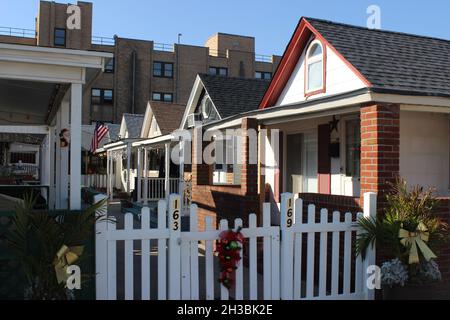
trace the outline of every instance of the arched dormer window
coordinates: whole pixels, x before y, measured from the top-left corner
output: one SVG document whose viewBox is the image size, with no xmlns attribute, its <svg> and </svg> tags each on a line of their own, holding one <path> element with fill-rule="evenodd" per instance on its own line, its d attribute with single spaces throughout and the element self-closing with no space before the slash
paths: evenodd
<svg viewBox="0 0 450 320">
<path fill-rule="evenodd" d="M 305 93 L 306 95 L 314 93 L 324 92 L 325 84 L 324 70 L 325 66 L 324 49 L 322 44 L 319 40 L 315 40 L 311 42 L 306 53 L 305 78 Z"/>
</svg>

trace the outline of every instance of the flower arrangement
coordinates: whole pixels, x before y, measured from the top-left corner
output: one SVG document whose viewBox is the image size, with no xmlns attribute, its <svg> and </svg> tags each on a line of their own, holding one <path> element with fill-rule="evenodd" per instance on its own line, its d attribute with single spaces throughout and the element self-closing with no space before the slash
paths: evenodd
<svg viewBox="0 0 450 320">
<path fill-rule="evenodd" d="M 392 192 L 386 196 L 387 205 L 384 210 L 384 214 L 374 218 L 362 218 L 357 222 L 363 231 L 357 238 L 356 246 L 357 254 L 361 254 L 364 259 L 366 249 L 376 242 L 377 248 L 389 259 L 382 263 L 381 272 L 381 281 L 383 286 L 390 288 L 398 286 L 402 287 L 411 284 L 426 284 L 441 280 L 439 268 L 435 260 L 441 244 L 449 239 L 448 228 L 434 213 L 439 203 L 438 199 L 434 195 L 434 189 L 425 190 L 419 186 L 408 188 L 406 181 L 399 179 L 392 186 Z"/>
<path fill-rule="evenodd" d="M 409 277 L 408 274 L 408 270 L 406 266 L 402 263 L 400 259 L 396 258 L 391 260 L 384 262 L 381 267 L 381 282 L 383 286 L 392 287 L 396 285 L 404 286 L 407 282 Z"/>
</svg>

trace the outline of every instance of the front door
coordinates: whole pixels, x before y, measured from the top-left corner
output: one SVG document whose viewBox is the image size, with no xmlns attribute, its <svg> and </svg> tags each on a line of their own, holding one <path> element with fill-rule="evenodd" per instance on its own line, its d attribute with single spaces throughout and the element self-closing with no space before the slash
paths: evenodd
<svg viewBox="0 0 450 320">
<path fill-rule="evenodd" d="M 317 132 L 313 131 L 293 134 L 288 134 L 286 138 L 286 191 L 294 193 L 309 192 L 317 192 L 318 185 L 317 174 L 318 170 L 317 163 Z"/>
</svg>

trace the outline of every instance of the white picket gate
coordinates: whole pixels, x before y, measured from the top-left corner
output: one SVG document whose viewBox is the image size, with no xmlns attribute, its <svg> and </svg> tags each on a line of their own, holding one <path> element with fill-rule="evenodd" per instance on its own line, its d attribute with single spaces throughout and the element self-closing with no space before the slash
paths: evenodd
<svg viewBox="0 0 450 320">
<path fill-rule="evenodd" d="M 328 221 L 328 213 L 323 208 L 320 212 L 320 222 L 316 222 L 316 213 L 313 204 L 308 207 L 307 222 L 303 224 L 302 199 L 294 199 L 293 194 L 283 194 L 281 204 L 281 226 L 272 226 L 270 204 L 264 204 L 262 226 L 257 227 L 257 217 L 253 213 L 249 217 L 248 226 L 244 226 L 242 219 L 235 219 L 234 225 L 229 225 L 227 220 L 220 220 L 218 231 L 213 225 L 210 217 L 205 217 L 205 231 L 198 231 L 197 205 L 192 204 L 190 208 L 190 228 L 189 232 L 181 231 L 180 196 L 172 193 L 169 199 L 168 211 L 164 199 L 158 202 L 157 228 L 151 228 L 149 208 L 143 207 L 140 228 L 134 228 L 132 224 L 137 223 L 130 212 L 124 216 L 124 229 L 117 229 L 115 224 L 103 219 L 98 222 L 96 228 L 96 285 L 97 299 L 118 299 L 118 285 L 123 287 L 122 298 L 131 300 L 137 297 L 144 299 L 223 299 L 266 299 L 373 299 L 373 291 L 366 288 L 366 267 L 374 262 L 374 248 L 369 251 L 364 262 L 360 257 L 352 259 L 352 244 L 358 229 L 349 212 L 345 214 L 342 222 L 340 212 L 334 212 L 332 222 Z M 214 252 L 215 242 L 222 230 L 243 227 L 245 259 L 240 261 L 236 274 L 236 284 L 230 292 L 223 285 L 217 286 L 218 273 L 216 259 Z M 358 213 L 358 217 L 374 215 L 376 211 L 376 194 L 369 193 L 364 196 L 364 213 Z M 124 258 L 123 278 L 118 277 L 117 262 L 120 254 Z M 123 253 L 117 248 L 118 241 L 123 241 Z M 140 264 L 140 272 L 135 272 L 135 262 Z M 140 246 L 140 256 L 134 249 Z M 258 261 L 263 265 L 258 269 Z M 331 243 L 330 251 L 328 245 L 329 239 Z M 262 259 L 257 260 L 261 253 Z"/>
</svg>

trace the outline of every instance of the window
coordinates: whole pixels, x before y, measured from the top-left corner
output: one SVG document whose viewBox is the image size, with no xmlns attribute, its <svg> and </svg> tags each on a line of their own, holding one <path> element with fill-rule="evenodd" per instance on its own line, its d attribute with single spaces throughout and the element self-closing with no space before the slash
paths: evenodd
<svg viewBox="0 0 450 320">
<path fill-rule="evenodd" d="M 114 73 L 114 59 L 115 58 L 111 59 L 106 63 L 104 71 L 106 73 Z"/>
<path fill-rule="evenodd" d="M 209 74 L 212 75 L 227 76 L 228 74 L 228 69 L 223 67 L 209 67 Z"/>
<path fill-rule="evenodd" d="M 152 100 L 155 101 L 172 102 L 173 102 L 173 95 L 172 93 L 154 92 L 152 94 Z"/>
<path fill-rule="evenodd" d="M 345 145 L 346 153 L 345 151 L 346 167 L 346 176 L 353 177 L 360 177 L 360 141 L 360 123 L 359 119 L 353 119 L 345 121 Z"/>
<path fill-rule="evenodd" d="M 272 73 L 270 72 L 256 71 L 255 74 L 255 78 L 257 79 L 270 80 L 272 77 Z"/>
<path fill-rule="evenodd" d="M 309 93 L 325 89 L 324 88 L 324 56 L 322 44 L 318 40 L 314 40 L 310 45 L 308 50 L 306 54 L 306 89 L 305 93 Z"/>
<path fill-rule="evenodd" d="M 242 153 L 241 147 L 242 143 L 242 138 L 239 136 L 230 136 L 224 137 L 215 141 L 215 145 L 214 154 L 215 160 L 213 174 L 213 184 L 233 184 L 237 185 L 241 183 L 241 174 L 242 164 L 239 160 L 239 157 Z"/>
<path fill-rule="evenodd" d="M 108 90 L 103 90 L 103 99 L 104 103 L 108 104 L 112 104 L 113 102 L 113 90 L 106 89 Z"/>
<path fill-rule="evenodd" d="M 157 77 L 161 77 L 172 78 L 173 76 L 173 63 L 161 62 L 154 62 L 153 65 L 153 76 Z"/>
<path fill-rule="evenodd" d="M 114 101 L 113 94 L 113 90 L 109 89 L 101 89 L 95 88 L 91 90 L 91 119 L 97 121 L 108 122 L 112 122 L 113 114 L 113 108 L 112 108 Z"/>
<path fill-rule="evenodd" d="M 62 28 L 55 28 L 54 31 L 54 45 L 57 46 L 66 46 L 66 30 Z"/>
</svg>

